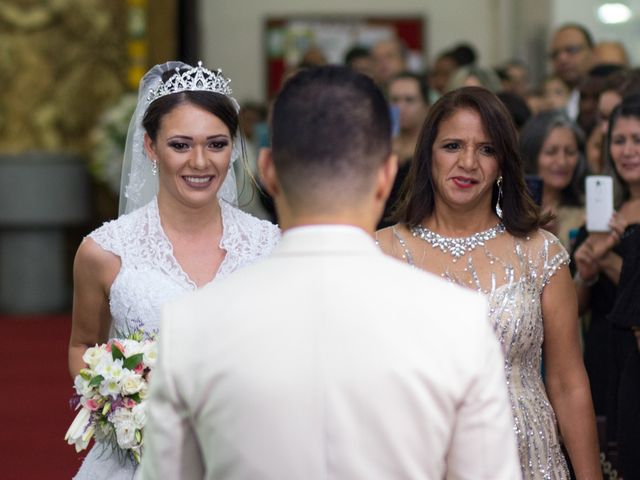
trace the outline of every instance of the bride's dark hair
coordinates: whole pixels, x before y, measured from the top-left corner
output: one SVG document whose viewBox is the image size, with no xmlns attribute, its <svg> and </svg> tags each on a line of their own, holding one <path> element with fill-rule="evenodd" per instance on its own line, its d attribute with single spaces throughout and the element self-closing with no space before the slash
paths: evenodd
<svg viewBox="0 0 640 480">
<path fill-rule="evenodd" d="M 226 125 L 230 132 L 232 139 L 236 138 L 239 122 L 238 114 L 232 102 L 226 95 L 218 93 L 205 91 L 185 91 L 177 93 L 171 94 L 159 98 L 155 100 L 150 104 L 145 113 L 142 121 L 142 125 L 152 140 L 155 141 L 160 127 L 160 123 L 163 117 L 180 105 L 187 104 L 191 104 L 199 107 L 216 116 Z M 166 83 L 172 76 L 176 74 L 175 70 L 166 71 L 162 76 L 162 81 Z M 181 74 L 189 69 L 183 68 L 180 72 Z"/>
</svg>

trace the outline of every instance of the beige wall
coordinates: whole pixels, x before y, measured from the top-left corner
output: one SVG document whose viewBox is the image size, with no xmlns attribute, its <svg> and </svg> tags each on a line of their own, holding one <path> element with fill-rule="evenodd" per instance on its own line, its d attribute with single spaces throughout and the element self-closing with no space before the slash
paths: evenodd
<svg viewBox="0 0 640 480">
<path fill-rule="evenodd" d="M 264 93 L 264 71 L 262 37 L 263 20 L 268 16 L 300 14 L 330 14 L 343 13 L 347 15 L 361 14 L 374 16 L 386 14 L 396 16 L 415 14 L 422 15 L 426 20 L 426 35 L 425 42 L 429 62 L 442 50 L 461 40 L 471 41 L 477 47 L 482 65 L 492 65 L 503 59 L 499 56 L 505 42 L 496 41 L 496 31 L 499 21 L 496 15 L 496 5 L 508 4 L 509 0 L 394 0 L 353 0 L 349 2 L 341 0 L 202 0 L 200 5 L 201 15 L 202 54 L 203 60 L 208 66 L 219 66 L 233 81 L 234 92 L 239 100 L 253 99 L 262 100 Z"/>
<path fill-rule="evenodd" d="M 383 16 L 422 15 L 426 20 L 426 61 L 431 62 L 438 53 L 460 41 L 469 41 L 478 48 L 480 66 L 493 66 L 514 56 L 523 59 L 530 64 L 534 79 L 541 79 L 548 67 L 547 55 L 549 34 L 560 24 L 571 21 L 581 23 L 591 30 L 596 40 L 618 39 L 626 43 L 633 65 L 640 61 L 640 0 L 627 0 L 637 17 L 626 25 L 610 26 L 600 24 L 595 17 L 595 10 L 602 0 L 353 0 L 349 2 L 342 0 L 200 0 L 200 13 L 203 61 L 210 66 L 219 66 L 233 79 L 234 91 L 241 101 L 248 99 L 262 100 L 264 95 L 264 73 L 262 35 L 263 20 L 269 16 L 304 14 L 333 14 Z"/>
</svg>

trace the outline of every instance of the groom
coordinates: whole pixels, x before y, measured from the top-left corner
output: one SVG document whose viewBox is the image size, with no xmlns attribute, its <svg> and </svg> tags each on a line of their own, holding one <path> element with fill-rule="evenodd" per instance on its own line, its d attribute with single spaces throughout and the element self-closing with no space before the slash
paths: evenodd
<svg viewBox="0 0 640 480">
<path fill-rule="evenodd" d="M 285 234 L 271 257 L 164 308 L 159 355 L 150 393 L 141 479 L 320 480 L 469 479 L 515 480 L 520 476 L 501 353 L 487 319 L 487 307 L 484 298 L 382 255 L 371 237 L 396 173 L 396 159 L 390 152 L 390 122 L 386 100 L 370 79 L 341 67 L 325 67 L 302 71 L 288 81 L 273 106 L 272 150 L 261 152 L 260 163 L 263 181 L 274 198 Z"/>
</svg>

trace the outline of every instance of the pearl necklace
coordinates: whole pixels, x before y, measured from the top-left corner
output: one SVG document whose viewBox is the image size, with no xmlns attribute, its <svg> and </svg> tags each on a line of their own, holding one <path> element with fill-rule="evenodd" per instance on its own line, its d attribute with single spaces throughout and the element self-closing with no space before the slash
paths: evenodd
<svg viewBox="0 0 640 480">
<path fill-rule="evenodd" d="M 467 237 L 445 237 L 421 225 L 417 225 L 410 228 L 410 231 L 414 237 L 419 238 L 430 244 L 434 248 L 438 248 L 444 253 L 448 253 L 454 257 L 453 261 L 455 262 L 461 257 L 472 251 L 479 246 L 483 246 L 486 242 L 507 231 L 502 223 L 499 223 L 494 226 L 484 231 L 476 233 Z"/>
</svg>

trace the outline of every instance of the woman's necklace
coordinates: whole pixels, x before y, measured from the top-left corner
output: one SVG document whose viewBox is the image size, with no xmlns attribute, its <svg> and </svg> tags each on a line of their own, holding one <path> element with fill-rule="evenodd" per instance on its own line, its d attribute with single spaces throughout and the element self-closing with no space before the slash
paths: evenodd
<svg viewBox="0 0 640 480">
<path fill-rule="evenodd" d="M 438 248 L 444 253 L 448 253 L 454 257 L 453 261 L 455 262 L 461 257 L 472 251 L 478 246 L 483 246 L 485 242 L 494 238 L 506 230 L 502 223 L 499 223 L 494 226 L 484 231 L 476 233 L 467 237 L 445 237 L 421 225 L 417 225 L 410 227 L 410 231 L 414 237 L 419 238 L 430 244 L 434 248 Z"/>
</svg>

